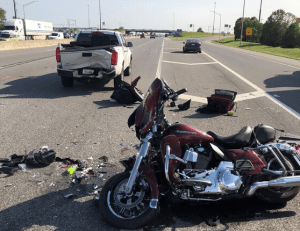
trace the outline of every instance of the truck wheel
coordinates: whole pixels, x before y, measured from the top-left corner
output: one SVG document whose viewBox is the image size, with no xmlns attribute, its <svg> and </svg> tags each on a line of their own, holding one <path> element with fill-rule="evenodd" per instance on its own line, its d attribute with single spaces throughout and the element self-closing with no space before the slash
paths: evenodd
<svg viewBox="0 0 300 231">
<path fill-rule="evenodd" d="M 124 74 L 126 76 L 130 76 L 131 74 L 132 65 L 132 61 L 131 61 L 128 67 L 125 69 Z"/>
<path fill-rule="evenodd" d="M 65 87 L 73 87 L 74 82 L 74 78 L 63 76 L 61 76 L 62 85 Z"/>
<path fill-rule="evenodd" d="M 122 83 L 122 82 L 124 79 L 124 66 L 123 66 L 121 74 L 115 77 L 114 80 L 114 89 L 116 89 L 120 87 Z"/>
</svg>

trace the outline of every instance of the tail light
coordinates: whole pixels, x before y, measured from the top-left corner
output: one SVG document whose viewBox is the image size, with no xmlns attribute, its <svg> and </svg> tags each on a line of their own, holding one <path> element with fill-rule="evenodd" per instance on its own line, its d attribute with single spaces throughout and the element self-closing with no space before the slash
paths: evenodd
<svg viewBox="0 0 300 231">
<path fill-rule="evenodd" d="M 111 61 L 111 65 L 117 65 L 118 59 L 118 54 L 114 49 L 112 52 Z"/>
<path fill-rule="evenodd" d="M 61 47 L 57 47 L 56 50 L 56 60 L 57 62 L 61 62 L 60 48 Z"/>
<path fill-rule="evenodd" d="M 189 43 L 186 43 L 186 45 L 189 45 Z"/>
<path fill-rule="evenodd" d="M 196 44 L 200 46 L 202 44 L 200 43 Z"/>
</svg>

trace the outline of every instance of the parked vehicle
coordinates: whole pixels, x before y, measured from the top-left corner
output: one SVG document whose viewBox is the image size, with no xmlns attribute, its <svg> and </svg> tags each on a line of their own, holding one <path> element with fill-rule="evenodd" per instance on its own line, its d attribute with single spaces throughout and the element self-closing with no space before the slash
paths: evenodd
<svg viewBox="0 0 300 231">
<path fill-rule="evenodd" d="M 145 34 L 143 33 L 141 33 L 140 36 L 140 38 L 145 38 Z"/>
<path fill-rule="evenodd" d="M 52 32 L 50 36 L 48 36 L 49 41 L 50 40 L 57 39 L 64 39 L 65 37 L 64 38 L 64 33 L 62 32 L 53 32 L 53 34 Z"/>
<path fill-rule="evenodd" d="M 10 19 L 6 21 L 5 20 L 3 30 L 1 34 L 0 40 L 4 41 L 17 40 L 34 40 L 35 37 L 39 36 L 39 37 L 43 36 L 45 40 L 53 31 L 53 24 L 50 22 L 46 22 L 23 19 Z"/>
<path fill-rule="evenodd" d="M 64 33 L 64 37 L 65 39 L 69 39 L 70 38 L 70 34 L 66 33 Z"/>
<path fill-rule="evenodd" d="M 163 110 L 166 100 L 176 100 L 178 96 L 187 91 L 183 89 L 176 92 L 162 79 L 157 78 L 152 83 L 143 101 L 132 114 L 128 120 L 129 127 L 135 125 L 136 134 L 141 143 L 138 155 L 120 161 L 125 168 L 124 172 L 117 174 L 108 180 L 101 191 L 99 202 L 102 215 L 110 224 L 123 229 L 137 229 L 143 227 L 157 217 L 162 200 L 177 201 L 203 202 L 209 202 L 255 196 L 269 203 L 283 203 L 291 200 L 299 193 L 300 187 L 300 136 L 288 134 L 282 136 L 276 141 L 275 129 L 265 125 L 258 125 L 253 128 L 246 126 L 237 133 L 229 136 L 222 136 L 211 131 L 206 133 L 190 126 L 178 123 L 170 124 L 166 118 Z"/>
<path fill-rule="evenodd" d="M 150 39 L 153 38 L 155 39 L 155 34 L 151 34 L 150 37 Z"/>
<path fill-rule="evenodd" d="M 188 39 L 184 42 L 182 42 L 186 45 L 183 46 L 183 52 L 185 53 L 189 51 L 199 52 L 199 53 L 203 52 L 201 50 L 201 43 L 199 39 Z"/>
<path fill-rule="evenodd" d="M 57 70 L 64 87 L 72 87 L 75 80 L 84 82 L 101 81 L 105 84 L 114 78 L 114 87 L 118 88 L 124 78 L 124 75 L 128 76 L 131 74 L 132 62 L 132 54 L 129 48 L 133 46 L 131 42 L 127 43 L 121 33 L 113 31 L 84 30 L 78 32 L 73 42 L 69 44 L 58 44 L 56 51 Z"/>
</svg>

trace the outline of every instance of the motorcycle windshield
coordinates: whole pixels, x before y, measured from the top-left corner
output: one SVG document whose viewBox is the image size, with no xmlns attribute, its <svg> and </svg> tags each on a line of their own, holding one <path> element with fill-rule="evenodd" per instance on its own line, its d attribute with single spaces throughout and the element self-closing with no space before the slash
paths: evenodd
<svg viewBox="0 0 300 231">
<path fill-rule="evenodd" d="M 147 92 L 143 101 L 139 106 L 136 111 L 135 120 L 135 124 L 139 129 L 140 134 L 144 134 L 150 130 L 154 123 L 155 116 L 160 99 L 162 94 L 163 88 L 163 84 L 161 80 L 157 78 L 152 82 L 152 83 Z"/>
</svg>

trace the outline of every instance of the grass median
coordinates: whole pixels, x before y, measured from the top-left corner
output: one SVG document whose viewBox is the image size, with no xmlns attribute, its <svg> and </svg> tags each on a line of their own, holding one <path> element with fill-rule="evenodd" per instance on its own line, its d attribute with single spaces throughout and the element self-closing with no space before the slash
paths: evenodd
<svg viewBox="0 0 300 231">
<path fill-rule="evenodd" d="M 258 52 L 274 55 L 293 59 L 298 60 L 300 60 L 300 48 L 285 48 L 262 45 L 259 43 L 246 42 L 242 42 L 241 47 L 240 45 L 240 41 L 234 41 L 234 37 L 223 39 L 219 41 L 217 40 L 213 41 L 213 43 L 218 44 L 219 44 L 231 47 L 235 47 Z"/>
<path fill-rule="evenodd" d="M 176 37 L 170 36 L 169 38 L 172 40 L 179 40 L 184 41 L 189 38 L 197 38 L 208 37 L 212 37 L 213 35 L 212 33 L 208 33 L 196 32 L 182 32 L 182 37 Z M 215 35 L 217 35 L 216 33 Z"/>
</svg>

